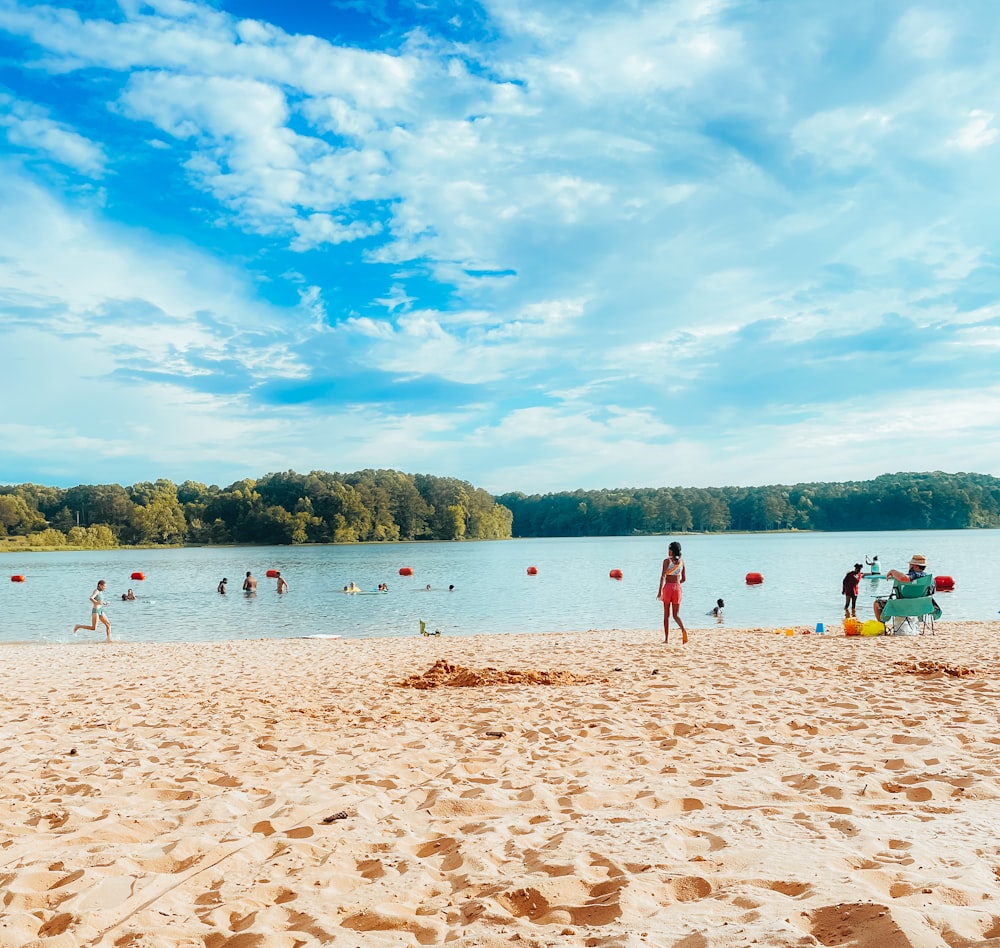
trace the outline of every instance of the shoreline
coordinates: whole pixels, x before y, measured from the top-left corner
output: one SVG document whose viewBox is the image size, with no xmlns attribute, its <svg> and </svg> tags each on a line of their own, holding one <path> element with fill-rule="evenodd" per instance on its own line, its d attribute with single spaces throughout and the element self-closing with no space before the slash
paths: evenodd
<svg viewBox="0 0 1000 948">
<path fill-rule="evenodd" d="M 72 639 L 61 641 L 28 640 L 8 641 L 0 639 L 0 649 L 37 647 L 42 648 L 72 648 L 88 645 L 159 648 L 224 646 L 230 644 L 268 642 L 321 641 L 351 643 L 401 642 L 422 637 L 417 633 L 382 634 L 359 636 L 348 633 L 318 633 L 283 636 L 269 635 L 227 639 L 142 639 L 116 638 L 109 643 L 104 639 L 103 627 L 95 631 L 84 630 Z M 904 641 L 930 640 L 935 635 L 947 635 L 949 630 L 958 629 L 980 632 L 986 634 L 1000 633 L 1000 620 L 939 620 L 935 623 L 936 633 L 924 635 L 845 636 L 841 618 L 836 624 L 825 623 L 825 633 L 816 633 L 812 624 L 795 623 L 780 626 L 731 627 L 717 624 L 714 620 L 711 625 L 697 625 L 695 620 L 687 620 L 686 627 L 693 641 L 690 646 L 681 646 L 679 630 L 671 623 L 672 640 L 667 647 L 696 648 L 709 642 L 708 638 L 726 634 L 741 636 L 748 635 L 781 636 L 789 628 L 794 629 L 794 638 L 837 639 L 845 638 L 867 642 L 879 640 Z M 651 626 L 647 628 L 496 632 L 443 632 L 437 638 L 463 642 L 476 639 L 508 641 L 520 637 L 613 635 L 639 637 L 640 642 L 663 646 L 661 627 Z"/>
<path fill-rule="evenodd" d="M 7 644 L 1 767 L 0 867 L 8 895 L 0 925 L 0 946 L 353 945 L 603 945 L 837 945 L 971 945 L 1000 937 L 1000 861 L 998 857 L 1000 623 L 941 623 L 935 636 L 861 639 L 841 635 L 780 637 L 770 629 L 693 631 L 691 644 L 662 644 L 658 630 L 321 640 L 259 638 L 202 643 L 121 643 L 83 652 L 56 644 Z M 425 688 L 436 662 L 441 683 Z"/>
</svg>

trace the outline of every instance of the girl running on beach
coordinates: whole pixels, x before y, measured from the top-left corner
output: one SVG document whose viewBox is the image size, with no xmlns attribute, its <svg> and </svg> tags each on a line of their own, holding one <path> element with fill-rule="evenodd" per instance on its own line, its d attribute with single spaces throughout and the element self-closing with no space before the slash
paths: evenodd
<svg viewBox="0 0 1000 948">
<path fill-rule="evenodd" d="M 100 580 L 90 597 L 90 601 L 92 605 L 91 622 L 89 626 L 78 624 L 74 626 L 73 633 L 75 634 L 82 629 L 95 632 L 99 620 L 105 626 L 107 642 L 111 642 L 111 622 L 105 614 L 105 601 L 104 592 L 107 584 L 104 580 Z"/>
<path fill-rule="evenodd" d="M 669 642 L 669 627 L 671 610 L 674 619 L 682 633 L 682 643 L 687 645 L 688 639 L 686 630 L 679 616 L 679 608 L 682 596 L 681 586 L 686 580 L 686 570 L 681 554 L 681 546 L 676 540 L 669 544 L 667 559 L 663 560 L 657 596 L 663 602 L 665 642 Z"/>
</svg>

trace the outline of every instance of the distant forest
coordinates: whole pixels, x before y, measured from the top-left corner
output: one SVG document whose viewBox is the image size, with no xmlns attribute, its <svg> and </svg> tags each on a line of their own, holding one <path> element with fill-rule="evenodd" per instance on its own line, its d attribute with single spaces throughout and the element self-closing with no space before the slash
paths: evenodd
<svg viewBox="0 0 1000 948">
<path fill-rule="evenodd" d="M 179 485 L 164 479 L 131 485 L 82 485 L 65 489 L 28 484 L 0 487 L 0 536 L 6 548 L 109 548 L 124 545 L 292 544 L 481 539 L 504 539 L 512 537 L 597 536 L 699 532 L 798 530 L 817 531 L 994 528 L 1000 526 L 1000 479 L 979 474 L 899 473 L 861 482 L 710 488 L 635 488 L 528 495 L 516 492 L 497 497 L 460 479 L 368 469 L 351 474 L 288 471 L 240 481 L 223 488 L 187 481 Z"/>
<path fill-rule="evenodd" d="M 510 538 L 512 514 L 487 492 L 454 478 L 406 474 L 390 470 L 368 470 L 350 474 L 315 472 L 303 476 L 292 471 L 243 480 L 222 488 L 189 481 L 177 485 L 165 479 L 131 485 L 83 485 L 64 489 L 27 484 L 0 487 L 0 537 L 20 537 L 19 546 L 105 548 L 127 545 L 344 543 L 368 541 L 490 539 Z"/>
<path fill-rule="evenodd" d="M 931 472 L 886 474 L 869 481 L 745 487 L 612 489 L 537 495 L 510 492 L 495 499 L 512 512 L 514 537 L 599 536 L 701 532 L 799 530 L 820 531 L 992 528 L 1000 526 L 1000 479 L 980 474 Z"/>
</svg>

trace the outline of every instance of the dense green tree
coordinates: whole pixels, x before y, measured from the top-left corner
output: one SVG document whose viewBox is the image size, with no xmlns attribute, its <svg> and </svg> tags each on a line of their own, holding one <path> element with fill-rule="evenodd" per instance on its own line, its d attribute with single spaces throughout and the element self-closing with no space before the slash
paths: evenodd
<svg viewBox="0 0 1000 948">
<path fill-rule="evenodd" d="M 45 529 L 46 525 L 45 519 L 36 508 L 29 506 L 23 497 L 15 493 L 0 493 L 0 535 L 25 535 L 35 530 Z"/>
<path fill-rule="evenodd" d="M 98 524 L 87 527 L 74 526 L 70 530 L 66 540 L 69 545 L 90 549 L 111 549 L 118 545 L 117 538 L 110 528 L 102 524 Z"/>
<path fill-rule="evenodd" d="M 78 525 L 85 527 L 91 524 L 102 524 L 110 528 L 117 537 L 123 528 L 129 526 L 134 510 L 134 504 L 128 493 L 121 485 L 111 484 L 107 485 L 82 485 L 68 489 L 65 494 L 64 504 L 76 515 Z"/>
<path fill-rule="evenodd" d="M 123 541 L 132 544 L 179 544 L 188 537 L 188 523 L 180 503 L 176 486 L 170 480 L 160 479 L 153 483 L 145 482 L 131 486 L 128 491 L 134 505 L 127 529 L 121 529 L 120 536 Z"/>
<path fill-rule="evenodd" d="M 67 545 L 67 538 L 66 534 L 59 530 L 51 527 L 29 535 L 27 539 L 30 546 L 35 547 L 52 547 L 59 548 Z"/>
</svg>

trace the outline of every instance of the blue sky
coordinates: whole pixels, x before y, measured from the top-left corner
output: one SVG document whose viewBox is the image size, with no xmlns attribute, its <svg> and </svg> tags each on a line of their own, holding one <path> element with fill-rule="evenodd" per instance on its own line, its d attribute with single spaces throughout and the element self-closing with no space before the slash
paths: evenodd
<svg viewBox="0 0 1000 948">
<path fill-rule="evenodd" d="M 936 469 L 1000 474 L 998 197 L 1000 184 L 1000 8 L 991 0 L 872 3 L 868 0 L 670 0 L 663 2 L 324 0 L 78 0 L 74 4 L 0 0 L 0 345 L 3 353 L 0 482 L 87 483 L 189 478 L 219 485 L 277 470 L 390 468 L 459 477 L 496 492 L 635 486 L 752 484 L 868 478 L 884 472 Z"/>
</svg>

